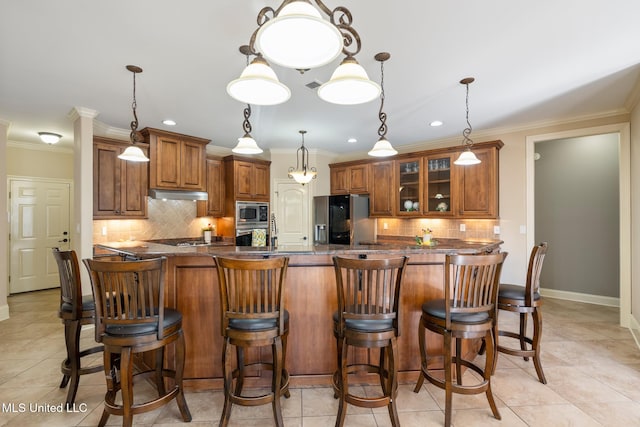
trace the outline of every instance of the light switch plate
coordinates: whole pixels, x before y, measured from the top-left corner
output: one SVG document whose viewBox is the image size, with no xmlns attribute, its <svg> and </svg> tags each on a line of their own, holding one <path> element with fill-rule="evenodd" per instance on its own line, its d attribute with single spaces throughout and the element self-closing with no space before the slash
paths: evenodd
<svg viewBox="0 0 640 427">
<path fill-rule="evenodd" d="M 494 226 L 493 229 L 493 233 L 496 234 L 500 234 L 501 230 L 500 232 L 500 226 Z"/>
</svg>

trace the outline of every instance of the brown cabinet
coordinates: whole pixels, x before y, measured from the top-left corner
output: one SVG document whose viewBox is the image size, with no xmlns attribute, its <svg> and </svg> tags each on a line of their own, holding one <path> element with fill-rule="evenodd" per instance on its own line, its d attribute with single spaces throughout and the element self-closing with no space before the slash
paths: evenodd
<svg viewBox="0 0 640 427">
<path fill-rule="evenodd" d="M 397 193 L 393 191 L 394 185 L 394 160 L 376 162 L 371 164 L 370 207 L 370 216 L 374 217 L 381 216 L 393 216 L 395 201 L 394 195 Z"/>
<path fill-rule="evenodd" d="M 226 200 L 228 205 L 229 201 L 233 204 L 236 200 L 247 201 L 263 201 L 268 202 L 270 198 L 270 163 L 272 162 L 258 159 L 250 159 L 232 155 L 224 158 Z"/>
<path fill-rule="evenodd" d="M 208 194 L 208 201 L 197 201 L 197 216 L 207 216 L 220 217 L 224 216 L 224 200 L 225 196 L 224 179 L 224 167 L 221 159 L 207 158 L 206 163 L 206 190 Z"/>
<path fill-rule="evenodd" d="M 147 218 L 147 190 L 148 162 L 133 162 L 121 160 L 117 156 L 123 152 L 130 144 L 129 142 L 99 137 L 94 137 L 93 152 L 93 213 L 94 219 L 120 219 Z M 144 144 L 137 145 L 148 155 L 148 147 Z"/>
<path fill-rule="evenodd" d="M 452 162 L 457 158 L 457 153 L 441 153 L 427 156 L 424 158 L 425 172 L 424 199 L 423 213 L 431 217 L 453 217 L 456 211 L 457 203 L 456 175 L 457 169 Z"/>
<path fill-rule="evenodd" d="M 485 148 L 474 148 L 473 151 L 476 156 L 482 163 L 469 166 L 455 166 L 455 171 L 458 178 L 457 197 L 456 215 L 460 217 L 481 218 L 498 218 L 499 194 L 498 181 L 499 163 L 498 150 L 495 146 Z"/>
<path fill-rule="evenodd" d="M 395 213 L 399 216 L 422 216 L 422 194 L 423 182 L 422 178 L 423 170 L 421 157 L 414 157 L 410 158 L 404 158 L 395 162 L 395 186 L 398 194 L 395 207 Z"/>
<path fill-rule="evenodd" d="M 200 191 L 204 191 L 206 186 L 206 175 L 205 171 L 206 155 L 206 146 L 209 140 L 151 128 L 146 128 L 141 131 L 150 147 L 149 187 L 161 189 L 178 189 Z"/>
<path fill-rule="evenodd" d="M 349 194 L 365 194 L 369 193 L 369 178 L 370 166 L 368 163 L 345 166 L 334 167 L 330 164 L 330 191 L 332 195 Z"/>
</svg>

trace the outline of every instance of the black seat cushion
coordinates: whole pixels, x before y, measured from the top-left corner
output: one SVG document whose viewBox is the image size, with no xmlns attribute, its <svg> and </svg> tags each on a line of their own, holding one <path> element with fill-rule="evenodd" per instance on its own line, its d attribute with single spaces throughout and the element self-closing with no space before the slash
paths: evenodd
<svg viewBox="0 0 640 427">
<path fill-rule="evenodd" d="M 509 284 L 500 284 L 499 287 L 498 297 L 503 298 L 517 300 L 522 300 L 524 303 L 525 297 L 525 293 L 526 289 L 524 286 Z M 534 292 L 534 300 L 539 300 L 540 296 L 539 292 Z"/>
<path fill-rule="evenodd" d="M 374 320 L 364 319 L 345 319 L 345 327 L 352 330 L 363 332 L 381 332 L 388 331 L 393 329 L 393 319 Z M 339 314 L 337 310 L 333 314 L 333 320 L 335 323 L 339 322 Z"/>
<path fill-rule="evenodd" d="M 277 319 L 229 319 L 229 328 L 233 329 L 249 331 L 262 331 L 272 329 L 277 327 Z M 285 331 L 288 330 L 289 316 L 289 312 L 286 310 L 284 310 L 284 314 Z"/>
<path fill-rule="evenodd" d="M 436 299 L 425 302 L 422 306 L 422 311 L 425 313 L 438 318 L 445 319 L 446 315 L 445 308 L 445 299 Z M 478 313 L 451 313 L 451 321 L 459 323 L 479 323 L 484 322 L 489 318 L 489 314 L 486 312 L 482 312 Z"/>
<path fill-rule="evenodd" d="M 137 336 L 157 333 L 157 323 L 153 322 L 148 323 L 144 323 L 124 325 L 107 325 L 104 332 L 108 335 L 117 336 Z M 165 329 L 175 325 L 181 322 L 182 316 L 180 312 L 176 310 L 165 308 L 164 311 L 164 318 L 162 327 Z"/>
<path fill-rule="evenodd" d="M 93 298 L 93 295 L 89 294 L 90 295 L 82 295 L 82 311 L 88 311 L 95 310 L 95 302 Z M 72 311 L 72 303 L 63 302 L 61 305 L 61 311 L 70 312 Z"/>
</svg>

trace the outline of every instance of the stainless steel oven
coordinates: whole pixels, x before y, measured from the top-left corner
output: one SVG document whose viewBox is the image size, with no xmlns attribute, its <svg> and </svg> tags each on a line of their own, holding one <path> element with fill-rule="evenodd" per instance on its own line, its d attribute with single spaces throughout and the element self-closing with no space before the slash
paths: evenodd
<svg viewBox="0 0 640 427">
<path fill-rule="evenodd" d="M 250 226 L 253 228 L 268 228 L 269 216 L 269 204 L 266 202 L 250 202 L 236 201 L 236 228 L 245 225 Z"/>
</svg>

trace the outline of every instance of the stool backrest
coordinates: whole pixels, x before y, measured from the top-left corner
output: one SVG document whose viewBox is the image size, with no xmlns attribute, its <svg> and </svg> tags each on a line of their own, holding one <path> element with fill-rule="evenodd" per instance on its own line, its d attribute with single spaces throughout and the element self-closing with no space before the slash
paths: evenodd
<svg viewBox="0 0 640 427">
<path fill-rule="evenodd" d="M 230 319 L 261 319 L 266 320 L 275 319 L 279 335 L 284 329 L 284 309 L 283 305 L 284 293 L 284 287 L 289 259 L 288 257 L 277 257 L 265 259 L 245 259 L 218 257 L 214 257 L 216 262 L 220 291 L 221 313 L 221 324 L 222 336 L 226 335 Z"/>
<path fill-rule="evenodd" d="M 156 325 L 157 339 L 163 339 L 163 328 L 158 326 L 163 324 L 164 316 L 164 277 L 166 257 L 134 261 L 103 261 L 88 259 L 83 260 L 90 274 L 92 288 L 96 306 L 96 340 L 100 342 L 108 327 L 125 327 L 133 325 L 146 324 Z"/>
<path fill-rule="evenodd" d="M 338 300 L 339 327 L 343 329 L 345 319 L 364 320 L 382 320 L 393 319 L 393 324 L 398 336 L 400 334 L 398 316 L 401 283 L 408 260 L 407 256 L 379 259 L 366 259 L 341 257 L 335 256 L 333 260 L 336 277 Z"/>
<path fill-rule="evenodd" d="M 60 287 L 60 307 L 62 315 L 62 311 L 63 305 L 70 307 L 70 311 L 65 309 L 73 319 L 79 319 L 82 314 L 82 294 L 81 283 L 78 259 L 75 251 L 71 250 L 67 251 L 60 251 L 59 248 L 53 248 L 53 255 L 57 263 L 59 275 Z"/>
<path fill-rule="evenodd" d="M 452 313 L 488 313 L 491 318 L 495 316 L 499 283 L 502 266 L 507 253 L 502 253 L 483 255 L 445 255 L 445 301 L 449 302 L 445 304 L 446 320 L 446 328 L 450 327 Z"/>
<path fill-rule="evenodd" d="M 547 250 L 548 246 L 546 242 L 543 242 L 533 247 L 531 253 L 528 268 L 525 295 L 525 305 L 531 306 L 534 299 L 534 294 L 539 293 L 540 285 L 540 276 L 542 269 L 543 263 Z"/>
</svg>

